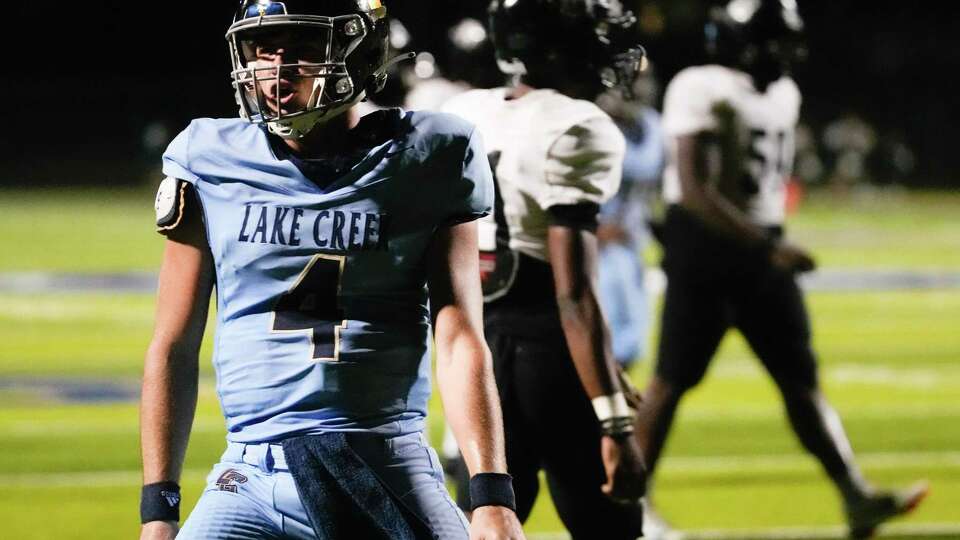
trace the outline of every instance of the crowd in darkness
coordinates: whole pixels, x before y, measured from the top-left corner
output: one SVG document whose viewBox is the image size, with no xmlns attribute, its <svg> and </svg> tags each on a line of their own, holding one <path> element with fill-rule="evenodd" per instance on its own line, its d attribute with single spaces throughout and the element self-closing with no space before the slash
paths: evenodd
<svg viewBox="0 0 960 540">
<path fill-rule="evenodd" d="M 236 115 L 228 79 L 229 66 L 223 34 L 232 16 L 224 2 L 158 3 L 151 6 L 116 0 L 92 0 L 39 19 L 24 3 L 15 4 L 6 20 L 40 21 L 42 31 L 25 24 L 10 38 L 27 52 L 14 56 L 17 67 L 6 80 L 8 132 L 0 149 L 1 185 L 84 182 L 128 183 L 136 180 L 137 160 L 155 159 L 144 148 L 144 133 L 160 136 L 157 125 L 176 133 L 191 117 Z M 798 0 L 808 26 L 810 61 L 796 74 L 805 96 L 803 114 L 806 122 L 819 133 L 837 119 L 854 116 L 868 123 L 881 140 L 892 139 L 912 154 L 915 166 L 909 177 L 897 180 L 915 185 L 956 185 L 960 176 L 960 154 L 954 151 L 952 131 L 960 116 L 960 103 L 943 83 L 960 68 L 960 42 L 952 32 L 960 7 L 952 2 L 909 2 L 901 0 L 830 2 Z M 702 61 L 702 26 L 709 0 L 626 0 L 641 14 L 647 48 L 663 82 L 682 67 Z M 445 30 L 465 16 L 483 17 L 487 0 L 394 0 L 386 4 L 411 30 L 417 48 L 441 54 Z"/>
</svg>

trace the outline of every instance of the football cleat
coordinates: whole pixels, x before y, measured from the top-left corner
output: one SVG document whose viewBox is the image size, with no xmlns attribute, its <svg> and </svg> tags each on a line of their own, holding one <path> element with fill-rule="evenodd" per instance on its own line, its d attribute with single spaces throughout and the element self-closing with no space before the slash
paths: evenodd
<svg viewBox="0 0 960 540">
<path fill-rule="evenodd" d="M 672 528 L 662 516 L 658 514 L 646 496 L 642 501 L 643 513 L 643 524 L 644 540 L 685 540 L 686 536 L 682 532 Z"/>
<path fill-rule="evenodd" d="M 849 527 L 849 538 L 857 540 L 872 538 L 881 524 L 893 518 L 907 514 L 914 510 L 929 493 L 929 485 L 925 482 L 920 482 L 906 489 L 892 492 L 880 492 L 868 495 L 853 502 L 847 503 L 845 508 Z"/>
</svg>

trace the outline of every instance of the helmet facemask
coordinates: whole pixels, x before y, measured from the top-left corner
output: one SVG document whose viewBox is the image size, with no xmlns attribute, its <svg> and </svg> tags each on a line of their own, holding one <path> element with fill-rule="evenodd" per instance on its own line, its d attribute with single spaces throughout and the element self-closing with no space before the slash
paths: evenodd
<svg viewBox="0 0 960 540">
<path fill-rule="evenodd" d="M 279 6 L 282 11 L 239 20 L 232 25 L 227 34 L 232 65 L 231 78 L 241 117 L 258 124 L 266 124 L 270 132 L 287 139 L 301 139 L 317 125 L 338 115 L 365 97 L 369 80 L 354 80 L 359 75 L 349 70 L 348 61 L 371 32 L 370 22 L 360 13 L 331 17 L 312 15 L 288 15 L 281 2 L 272 2 L 269 6 Z M 285 49 L 283 54 L 271 54 L 270 48 Z M 296 107 L 291 110 L 284 105 L 296 103 Z M 378 72 L 368 78 L 377 79 Z"/>
<path fill-rule="evenodd" d="M 607 60 L 599 71 L 601 83 L 606 88 L 619 90 L 625 99 L 633 99 L 633 85 L 640 75 L 648 67 L 648 61 L 645 49 L 637 42 L 639 33 L 637 27 L 637 20 L 633 13 L 628 10 L 620 14 L 611 15 L 597 25 L 596 31 L 601 44 L 608 51 L 606 55 Z"/>
</svg>

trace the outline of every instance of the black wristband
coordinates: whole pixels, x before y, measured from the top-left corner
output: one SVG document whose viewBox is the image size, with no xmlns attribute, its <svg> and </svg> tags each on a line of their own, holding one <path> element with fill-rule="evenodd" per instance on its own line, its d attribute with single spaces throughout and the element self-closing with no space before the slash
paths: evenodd
<svg viewBox="0 0 960 540">
<path fill-rule="evenodd" d="M 601 423 L 601 431 L 602 435 L 617 438 L 622 438 L 631 435 L 634 430 L 635 417 L 614 417 L 602 422 Z"/>
<path fill-rule="evenodd" d="M 516 512 L 516 504 L 514 491 L 512 483 L 512 478 L 509 474 L 495 473 L 480 473 L 471 477 L 469 482 L 471 511 L 483 506 L 504 506 Z"/>
<path fill-rule="evenodd" d="M 142 487 L 140 507 L 141 523 L 146 523 L 154 521 L 180 521 L 180 486 L 174 482 L 165 481 L 146 485 Z"/>
</svg>

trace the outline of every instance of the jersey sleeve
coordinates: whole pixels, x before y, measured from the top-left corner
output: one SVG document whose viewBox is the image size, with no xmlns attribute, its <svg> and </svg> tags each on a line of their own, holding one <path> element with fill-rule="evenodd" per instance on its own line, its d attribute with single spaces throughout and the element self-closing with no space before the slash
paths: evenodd
<svg viewBox="0 0 960 540">
<path fill-rule="evenodd" d="M 669 136 L 679 136 L 693 134 L 701 131 L 710 130 L 715 127 L 715 121 L 712 112 L 712 93 L 706 80 L 698 72 L 686 71 L 679 74 L 670 82 L 665 93 L 662 122 L 664 133 Z"/>
<path fill-rule="evenodd" d="M 202 211 L 194 185 L 199 181 L 199 177 L 191 170 L 190 152 L 195 122 L 191 122 L 169 145 L 162 157 L 163 172 L 167 176 L 160 184 L 155 201 L 156 221 L 156 231 L 169 238 L 176 239 L 185 230 L 202 219 Z"/>
<path fill-rule="evenodd" d="M 186 181 L 190 183 L 196 183 L 199 179 L 197 175 L 191 171 L 190 160 L 191 141 L 195 123 L 191 123 L 188 127 L 179 134 L 169 145 L 162 157 L 162 164 L 163 172 L 166 176 Z"/>
<path fill-rule="evenodd" d="M 604 116 L 595 116 L 568 129 L 548 149 L 545 170 L 545 189 L 539 201 L 544 210 L 556 206 L 600 205 L 615 194 L 620 184 L 625 150 L 624 137 L 612 120 Z"/>
<path fill-rule="evenodd" d="M 489 214 L 492 210 L 494 198 L 494 187 L 493 178 L 488 158 L 483 144 L 481 135 L 474 129 L 464 141 L 464 147 L 461 164 L 451 194 L 451 203 L 440 218 L 444 224 L 453 224 L 462 223 L 478 219 Z"/>
</svg>

